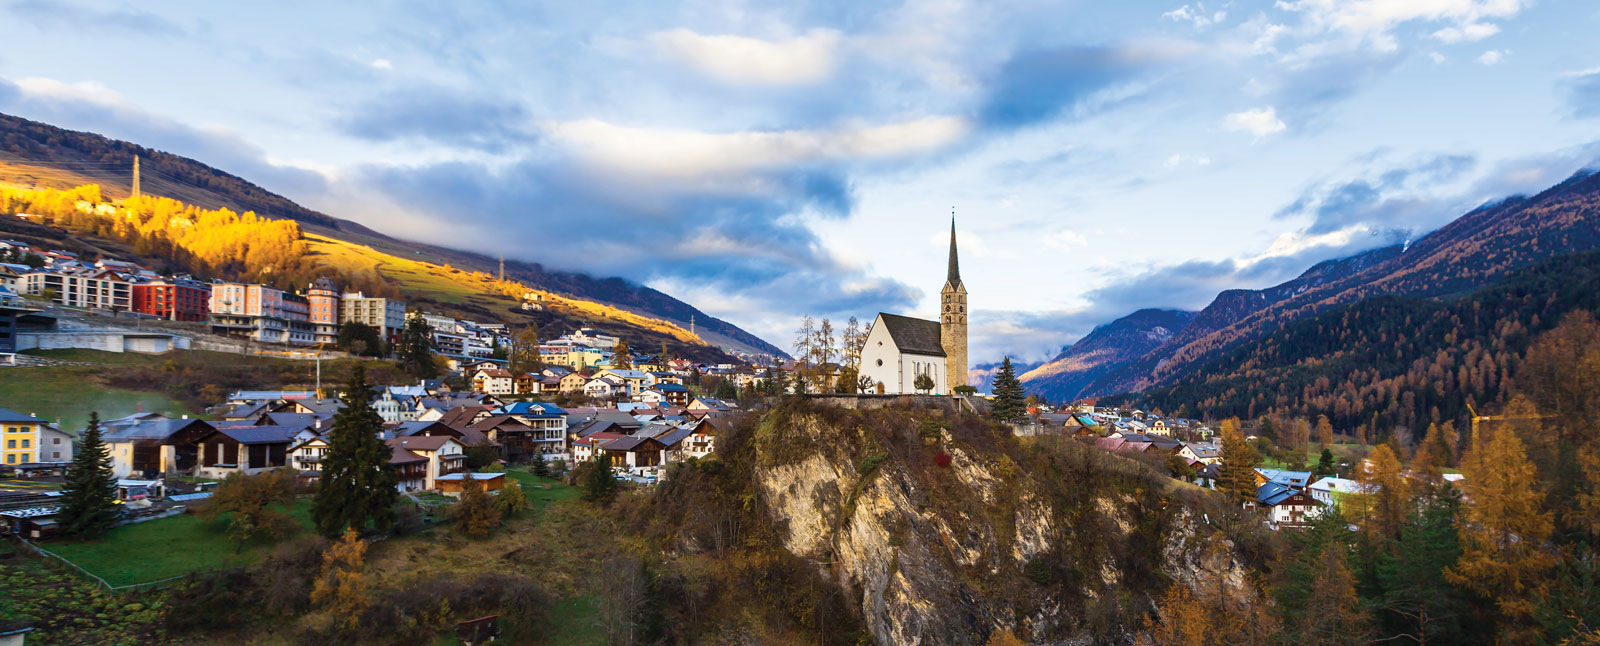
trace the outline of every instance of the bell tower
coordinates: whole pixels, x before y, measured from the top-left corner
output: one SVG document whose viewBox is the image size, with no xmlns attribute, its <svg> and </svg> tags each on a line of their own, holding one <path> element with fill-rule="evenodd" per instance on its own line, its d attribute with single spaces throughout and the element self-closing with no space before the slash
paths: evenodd
<svg viewBox="0 0 1600 646">
<path fill-rule="evenodd" d="M 947 281 L 941 291 L 941 344 L 946 356 L 948 386 L 952 394 L 955 387 L 967 384 L 967 291 L 960 278 L 959 271 L 954 215 L 952 214 L 951 231 Z"/>
</svg>

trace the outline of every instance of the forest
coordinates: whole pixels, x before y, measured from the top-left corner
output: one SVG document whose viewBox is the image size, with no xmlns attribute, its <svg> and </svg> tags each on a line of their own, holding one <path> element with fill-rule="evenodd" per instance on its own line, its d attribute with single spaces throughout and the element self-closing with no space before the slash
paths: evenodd
<svg viewBox="0 0 1600 646">
<path fill-rule="evenodd" d="M 1105 400 L 1155 408 L 1183 416 L 1314 419 L 1326 415 L 1336 432 L 1363 443 L 1380 443 L 1395 434 L 1406 447 L 1422 439 L 1423 428 L 1448 421 L 1464 427 L 1473 409 L 1482 410 L 1514 393 L 1523 355 L 1533 338 L 1557 325 L 1568 312 L 1600 310 L 1600 251 L 1554 257 L 1520 270 L 1498 283 L 1454 300 L 1441 301 L 1393 296 L 1376 297 L 1290 324 L 1263 339 L 1230 350 L 1170 387 Z"/>
</svg>

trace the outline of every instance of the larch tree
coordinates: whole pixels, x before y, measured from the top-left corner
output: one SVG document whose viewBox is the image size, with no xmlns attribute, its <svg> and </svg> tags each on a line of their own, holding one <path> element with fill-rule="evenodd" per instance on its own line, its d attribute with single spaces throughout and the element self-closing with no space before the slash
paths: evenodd
<svg viewBox="0 0 1600 646">
<path fill-rule="evenodd" d="M 1319 415 L 1316 424 L 1316 437 L 1318 442 L 1324 447 L 1331 446 L 1335 440 L 1334 432 L 1329 418 L 1325 415 Z"/>
<path fill-rule="evenodd" d="M 1533 613 L 1534 601 L 1543 573 L 1548 571 L 1556 559 L 1544 544 L 1553 531 L 1552 515 L 1541 508 L 1545 495 L 1537 489 L 1538 473 L 1516 433 L 1503 429 L 1485 443 L 1475 440 L 1471 451 L 1463 460 L 1463 491 L 1469 501 L 1458 525 L 1462 555 L 1456 564 L 1444 572 L 1448 580 L 1492 599 L 1504 617 L 1515 623 L 1527 620 Z"/>
<path fill-rule="evenodd" d="M 1221 426 L 1222 444 L 1222 453 L 1217 484 L 1220 489 L 1234 496 L 1237 501 L 1242 503 L 1256 500 L 1257 489 L 1255 467 L 1260 464 L 1261 457 L 1254 447 L 1246 440 L 1235 419 L 1224 420 Z"/>
<path fill-rule="evenodd" d="M 509 356 L 511 372 L 517 376 L 538 372 L 543 369 L 541 357 L 539 349 L 541 344 L 539 337 L 540 332 L 536 324 L 531 324 L 518 331 L 513 340 L 513 346 Z"/>
<path fill-rule="evenodd" d="M 361 530 L 371 523 L 382 531 L 393 523 L 393 508 L 398 499 L 398 474 L 388 465 L 393 453 L 379 436 L 384 421 L 371 407 L 364 368 L 358 365 L 352 374 L 342 394 L 344 407 L 335 413 L 329 436 L 329 447 L 323 460 L 319 487 L 313 503 L 312 518 L 320 534 L 330 537 L 337 536 L 349 529 Z"/>
<path fill-rule="evenodd" d="M 1380 444 L 1370 452 L 1366 459 L 1357 469 L 1357 480 L 1362 484 L 1362 491 L 1352 497 L 1356 510 L 1354 514 L 1360 521 L 1362 530 L 1379 540 L 1398 538 L 1408 521 L 1411 498 L 1411 483 L 1394 451 L 1386 444 Z"/>
<path fill-rule="evenodd" d="M 360 539 L 355 527 L 344 532 L 339 540 L 329 545 L 324 553 L 321 572 L 313 583 L 310 600 L 313 605 L 328 612 L 342 631 L 353 631 L 358 625 L 360 616 L 368 608 L 363 571 L 367 544 Z"/>
<path fill-rule="evenodd" d="M 611 364 L 613 368 L 622 369 L 632 369 L 633 361 L 630 349 L 625 340 L 619 339 L 613 347 L 612 351 L 613 355 Z"/>
<path fill-rule="evenodd" d="M 121 516 L 121 509 L 116 503 L 116 484 L 109 449 L 104 441 L 97 412 L 91 412 L 88 425 L 77 443 L 75 455 L 67 470 L 59 511 L 56 519 L 62 533 L 85 537 L 98 537 L 112 528 Z"/>
<path fill-rule="evenodd" d="M 495 502 L 485 490 L 482 482 L 468 476 L 463 482 L 463 491 L 459 500 L 451 509 L 451 516 L 457 531 L 463 535 L 474 538 L 486 537 L 501 524 L 503 517 L 502 511 L 496 507 Z"/>
</svg>

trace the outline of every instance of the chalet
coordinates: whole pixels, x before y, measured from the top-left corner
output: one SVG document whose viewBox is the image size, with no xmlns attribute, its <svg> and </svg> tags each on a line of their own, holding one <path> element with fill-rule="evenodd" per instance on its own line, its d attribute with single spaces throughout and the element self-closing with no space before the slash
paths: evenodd
<svg viewBox="0 0 1600 646">
<path fill-rule="evenodd" d="M 107 444 L 112 460 L 114 477 L 123 479 L 135 476 L 148 479 L 163 475 L 190 475 L 199 462 L 198 441 L 216 430 L 211 424 L 200 420 L 184 419 L 169 419 L 156 415 L 138 415 L 102 423 L 104 440 Z"/>
<path fill-rule="evenodd" d="M 567 453 L 568 412 L 553 404 L 537 402 L 520 402 L 497 410 L 501 414 L 507 416 L 523 425 L 528 430 L 519 432 L 520 436 L 516 439 L 521 444 L 516 452 L 520 458 L 535 452 L 547 456 Z M 515 459 L 512 448 L 507 444 L 508 459 Z M 524 449 L 528 453 L 521 453 Z"/>
<path fill-rule="evenodd" d="M 688 458 L 697 458 L 714 454 L 716 446 L 715 441 L 721 427 L 729 423 L 722 419 L 708 417 L 687 428 L 689 432 L 678 450 L 681 456 Z"/>
<path fill-rule="evenodd" d="M 466 478 L 470 478 L 479 482 L 487 493 L 498 493 L 505 485 L 505 473 L 478 473 L 458 472 L 437 477 L 435 480 L 440 492 L 444 495 L 452 497 L 460 497 L 464 491 Z"/>
<path fill-rule="evenodd" d="M 605 369 L 596 374 L 597 377 L 614 377 L 624 385 L 627 393 L 639 392 L 648 386 L 649 376 L 645 371 L 630 369 Z"/>
<path fill-rule="evenodd" d="M 464 469 L 465 446 L 453 438 L 443 435 L 436 436 L 416 436 L 391 438 L 387 442 L 390 447 L 403 449 L 424 457 L 428 462 L 423 484 L 423 489 L 436 489 L 434 478 Z"/>
<path fill-rule="evenodd" d="M 1313 498 L 1324 506 L 1333 507 L 1340 505 L 1347 497 L 1365 492 L 1376 485 L 1367 485 L 1355 480 L 1340 478 L 1329 476 L 1320 479 L 1308 486 L 1307 490 Z"/>
<path fill-rule="evenodd" d="M 329 447 L 328 441 L 321 437 L 315 437 L 298 442 L 289 448 L 289 462 L 292 467 L 306 476 L 315 476 L 320 474 L 322 461 L 326 454 Z"/>
<path fill-rule="evenodd" d="M 223 478 L 232 473 L 251 475 L 273 469 L 288 466 L 288 450 L 298 429 L 280 426 L 222 426 L 199 440 L 199 463 L 197 473 L 200 477 Z"/>
<path fill-rule="evenodd" d="M 1257 489 L 1257 506 L 1267 510 L 1269 521 L 1281 526 L 1297 526 L 1305 524 L 1320 514 L 1322 505 L 1309 494 L 1277 482 L 1266 482 Z"/>
<path fill-rule="evenodd" d="M 613 469 L 622 469 L 631 475 L 647 478 L 658 477 L 660 468 L 666 461 L 666 446 L 656 438 L 638 435 L 614 439 L 606 442 L 600 447 L 610 459 L 610 464 Z"/>
<path fill-rule="evenodd" d="M 395 471 L 398 478 L 397 489 L 402 493 L 414 492 L 425 489 L 428 481 L 429 459 L 416 453 L 400 447 L 391 445 L 390 467 Z"/>
<path fill-rule="evenodd" d="M 681 385 L 684 385 L 684 379 L 679 375 L 672 372 L 658 371 L 651 374 L 655 384 L 669 383 Z"/>
<path fill-rule="evenodd" d="M 687 388 L 679 384 L 668 382 L 663 383 L 659 383 L 652 389 L 661 394 L 661 400 L 673 406 L 683 407 L 689 405 L 689 392 Z"/>
<path fill-rule="evenodd" d="M 586 382 L 583 387 L 584 394 L 592 398 L 601 399 L 608 399 L 614 396 L 627 394 L 626 385 L 619 379 L 608 375 L 593 378 Z"/>
<path fill-rule="evenodd" d="M 606 444 L 614 440 L 630 436 L 612 431 L 595 431 L 572 440 L 570 445 L 574 464 L 579 464 L 587 462 L 593 458 L 597 451 L 603 450 Z"/>
<path fill-rule="evenodd" d="M 654 388 L 649 389 L 636 393 L 633 398 L 638 402 L 645 404 L 658 404 L 665 401 L 665 395 L 660 391 Z"/>
<path fill-rule="evenodd" d="M 507 395 L 516 393 L 516 386 L 515 379 L 511 373 L 503 368 L 496 367 L 487 369 L 480 369 L 475 372 L 472 380 L 473 386 L 476 391 L 492 395 Z"/>
<path fill-rule="evenodd" d="M 529 373 L 515 375 L 514 384 L 516 394 L 539 394 L 543 393 L 544 377 Z"/>
<path fill-rule="evenodd" d="M 452 408 L 441 414 L 435 421 L 457 429 L 465 428 L 477 423 L 494 415 L 494 411 L 499 407 L 486 405 L 467 405 Z"/>
<path fill-rule="evenodd" d="M 1173 433 L 1173 428 L 1167 424 L 1166 420 L 1157 420 L 1146 428 L 1145 432 L 1148 434 L 1166 437 L 1171 437 Z"/>
<path fill-rule="evenodd" d="M 691 412 L 705 411 L 722 412 L 730 412 L 736 409 L 737 405 L 730 401 L 707 397 L 695 397 L 685 408 Z"/>
<path fill-rule="evenodd" d="M 1208 465 L 1220 463 L 1222 458 L 1222 451 L 1219 445 L 1208 443 L 1184 443 L 1178 454 L 1191 462 L 1197 462 Z"/>
</svg>

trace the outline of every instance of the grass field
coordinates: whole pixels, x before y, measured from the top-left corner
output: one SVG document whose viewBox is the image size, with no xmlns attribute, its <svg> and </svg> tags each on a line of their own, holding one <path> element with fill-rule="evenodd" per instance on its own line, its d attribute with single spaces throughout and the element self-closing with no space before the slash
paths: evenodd
<svg viewBox="0 0 1600 646">
<path fill-rule="evenodd" d="M 253 542 L 237 553 L 224 531 L 224 520 L 208 523 L 192 513 L 115 528 L 100 540 L 47 543 L 44 547 L 104 579 L 114 586 L 148 582 L 197 571 L 251 564 L 273 548 L 266 539 Z M 310 498 L 302 498 L 289 507 L 289 514 L 306 532 L 310 531 Z"/>
<path fill-rule="evenodd" d="M 141 411 L 156 412 L 173 417 L 196 413 L 164 394 L 104 387 L 94 383 L 92 379 L 94 368 L 69 366 L 41 368 L 6 369 L 0 382 L 0 407 L 37 416 L 53 423 L 59 418 L 62 429 L 70 432 L 85 427 L 90 410 L 97 411 L 102 419 L 112 419 Z"/>
</svg>

